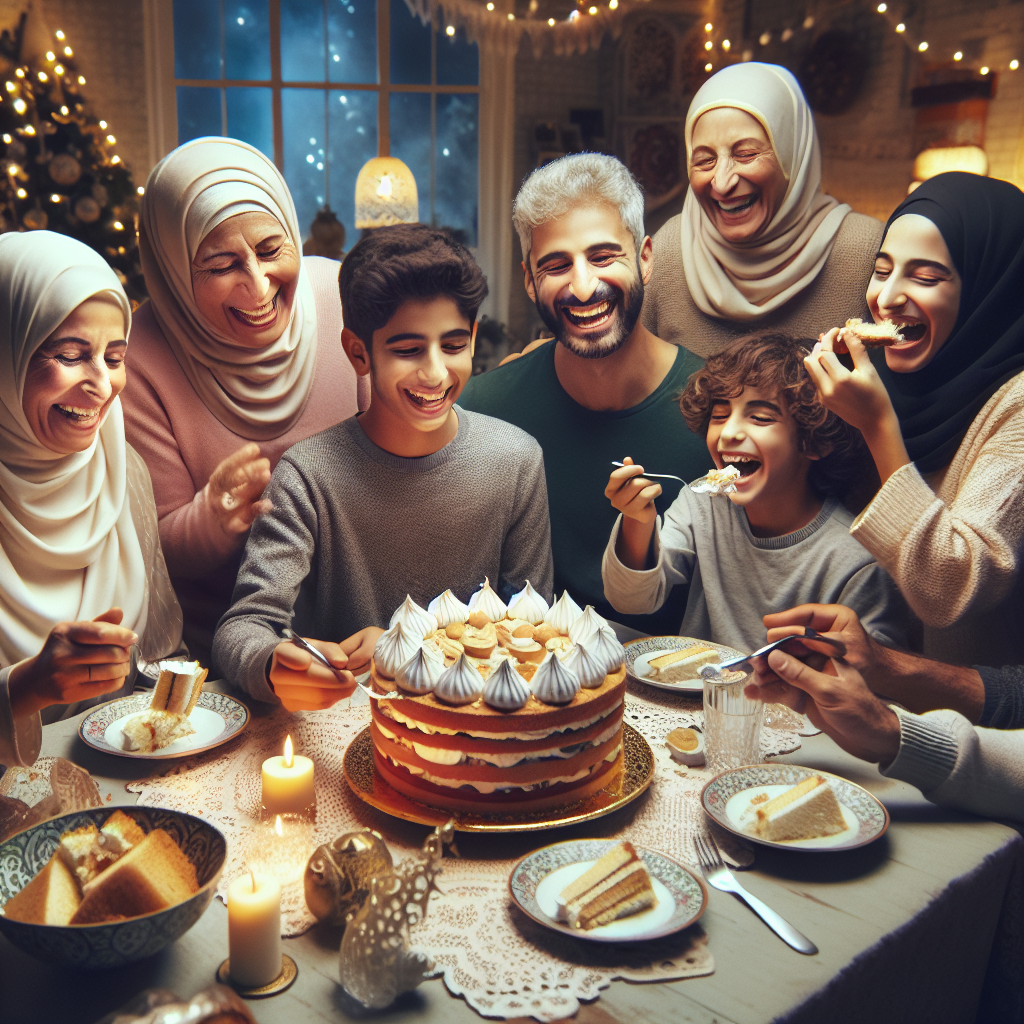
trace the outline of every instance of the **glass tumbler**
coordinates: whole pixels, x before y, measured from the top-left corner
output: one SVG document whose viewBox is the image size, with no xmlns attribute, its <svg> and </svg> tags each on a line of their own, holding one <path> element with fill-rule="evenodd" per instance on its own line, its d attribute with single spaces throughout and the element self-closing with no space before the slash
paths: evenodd
<svg viewBox="0 0 1024 1024">
<path fill-rule="evenodd" d="M 703 698 L 705 722 L 706 767 L 715 774 L 731 768 L 760 763 L 760 738 L 764 704 L 758 700 L 752 700 L 745 696 L 744 689 L 752 677 L 750 672 L 726 670 L 722 672 L 710 671 L 706 668 L 703 674 Z"/>
</svg>

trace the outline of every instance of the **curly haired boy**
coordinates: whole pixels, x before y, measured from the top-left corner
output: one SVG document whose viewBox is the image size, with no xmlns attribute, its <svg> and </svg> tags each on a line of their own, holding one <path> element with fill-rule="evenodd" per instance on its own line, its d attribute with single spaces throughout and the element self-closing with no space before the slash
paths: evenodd
<svg viewBox="0 0 1024 1024">
<path fill-rule="evenodd" d="M 909 613 L 891 578 L 848 532 L 854 518 L 838 498 L 866 472 L 865 447 L 860 435 L 823 406 L 802 362 L 814 343 L 778 333 L 762 333 L 739 339 L 691 376 L 678 402 L 689 429 L 703 434 L 716 469 L 734 465 L 741 475 L 728 497 L 697 493 L 685 486 L 660 523 L 653 502 L 662 489 L 629 459 L 611 474 L 605 493 L 620 513 L 603 556 L 602 571 L 606 598 L 621 613 L 649 613 L 662 606 L 672 586 L 688 585 L 688 600 L 679 633 L 749 651 L 763 644 L 762 616 L 809 602 L 843 604 L 853 608 L 876 639 L 890 646 L 904 646 Z"/>
</svg>

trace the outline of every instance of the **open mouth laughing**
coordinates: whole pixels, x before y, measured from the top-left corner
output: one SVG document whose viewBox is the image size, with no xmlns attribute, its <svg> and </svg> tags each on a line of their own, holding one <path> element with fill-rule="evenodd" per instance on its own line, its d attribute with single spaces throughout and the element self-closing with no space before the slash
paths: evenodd
<svg viewBox="0 0 1024 1024">
<path fill-rule="evenodd" d="M 755 193 L 719 201 L 713 199 L 714 204 L 725 214 L 733 215 L 744 212 L 752 207 L 757 200 L 759 194 Z"/>
<path fill-rule="evenodd" d="M 276 317 L 276 310 L 277 300 L 280 293 L 279 290 L 270 300 L 255 309 L 249 310 L 244 310 L 237 307 L 230 307 L 233 314 L 247 326 L 260 328 L 265 327 L 272 323 Z"/>
<path fill-rule="evenodd" d="M 587 305 L 561 305 L 561 311 L 569 322 L 575 326 L 587 329 L 603 326 L 611 317 L 617 303 L 616 299 L 612 298 Z"/>
<path fill-rule="evenodd" d="M 757 472 L 761 467 L 762 463 L 743 453 L 724 453 L 723 451 L 720 455 L 725 466 L 733 465 L 740 474 L 741 478 L 747 477 Z"/>
<path fill-rule="evenodd" d="M 435 413 L 441 411 L 446 405 L 454 385 L 447 387 L 443 392 L 427 391 L 421 391 L 403 388 L 404 393 L 415 406 L 426 413 Z"/>
<path fill-rule="evenodd" d="M 54 407 L 62 416 L 74 424 L 80 426 L 92 426 L 98 419 L 102 410 L 101 408 L 85 408 L 56 404 Z"/>
<path fill-rule="evenodd" d="M 923 321 L 911 318 L 891 317 L 893 321 L 899 329 L 903 337 L 903 344 L 911 344 L 921 341 L 925 336 L 929 326 Z"/>
</svg>

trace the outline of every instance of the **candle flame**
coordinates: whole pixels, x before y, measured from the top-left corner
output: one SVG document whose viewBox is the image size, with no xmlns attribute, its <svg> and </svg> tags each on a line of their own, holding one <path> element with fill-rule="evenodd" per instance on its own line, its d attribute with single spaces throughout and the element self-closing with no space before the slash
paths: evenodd
<svg viewBox="0 0 1024 1024">
<path fill-rule="evenodd" d="M 380 178 L 380 183 L 377 189 L 377 195 L 382 198 L 392 198 L 393 186 L 390 174 L 385 174 Z"/>
<path fill-rule="evenodd" d="M 278 836 L 283 836 L 283 829 L 282 820 L 280 815 L 276 815 L 274 830 Z"/>
<path fill-rule="evenodd" d="M 257 885 L 253 869 L 250 867 L 249 869 L 252 882 L 252 888 L 254 895 L 257 890 Z"/>
<path fill-rule="evenodd" d="M 293 743 L 290 735 L 287 735 L 284 747 L 284 761 L 286 767 L 291 768 L 294 766 L 294 758 Z"/>
</svg>

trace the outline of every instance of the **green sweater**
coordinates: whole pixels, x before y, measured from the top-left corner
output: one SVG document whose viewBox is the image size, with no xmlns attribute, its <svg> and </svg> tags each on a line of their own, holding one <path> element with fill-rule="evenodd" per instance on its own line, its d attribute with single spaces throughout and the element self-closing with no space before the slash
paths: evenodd
<svg viewBox="0 0 1024 1024">
<path fill-rule="evenodd" d="M 590 411 L 571 398 L 558 381 L 554 365 L 555 343 L 549 343 L 510 363 L 469 380 L 457 404 L 511 422 L 533 436 L 543 449 L 549 501 L 556 598 L 565 589 L 581 606 L 592 604 L 603 615 L 653 635 L 676 633 L 686 605 L 686 588 L 678 588 L 655 614 L 630 616 L 617 613 L 605 600 L 601 569 L 602 554 L 618 514 L 604 494 L 613 461 L 629 455 L 652 472 L 671 473 L 692 481 L 712 467 L 705 441 L 687 428 L 677 404 L 678 394 L 703 361 L 682 347 L 662 384 L 640 404 L 624 410 L 607 412 Z M 672 480 L 662 480 L 663 493 L 656 503 L 659 514 L 664 515 L 681 487 Z"/>
</svg>

